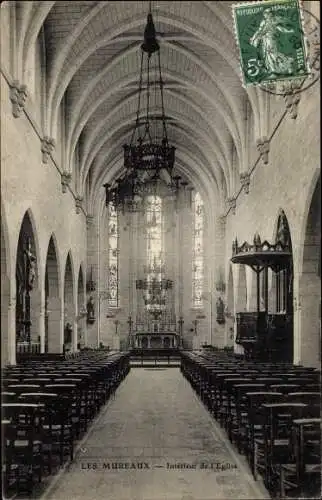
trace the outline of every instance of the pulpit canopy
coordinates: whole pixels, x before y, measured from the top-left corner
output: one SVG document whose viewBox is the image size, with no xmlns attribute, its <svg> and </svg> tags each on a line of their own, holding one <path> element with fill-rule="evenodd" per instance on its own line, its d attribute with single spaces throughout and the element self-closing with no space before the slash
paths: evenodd
<svg viewBox="0 0 322 500">
<path fill-rule="evenodd" d="M 246 241 L 239 247 L 237 237 L 234 241 L 232 247 L 232 256 L 231 260 L 233 263 L 244 264 L 249 266 L 257 272 L 265 268 L 270 268 L 275 272 L 277 272 L 288 267 L 292 256 L 289 244 L 285 244 L 278 240 L 275 244 L 270 244 L 266 239 L 263 243 L 258 233 L 255 233 L 253 243 L 252 245 Z"/>
</svg>

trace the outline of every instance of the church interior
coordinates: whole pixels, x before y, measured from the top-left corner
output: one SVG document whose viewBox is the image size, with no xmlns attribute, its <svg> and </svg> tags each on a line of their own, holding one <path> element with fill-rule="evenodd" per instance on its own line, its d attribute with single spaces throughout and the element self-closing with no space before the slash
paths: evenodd
<svg viewBox="0 0 322 500">
<path fill-rule="evenodd" d="M 319 43 L 319 1 L 301 1 L 304 30 L 312 73 L 294 87 L 244 85 L 233 8 L 237 1 L 16 1 L 1 2 L 1 300 L 2 472 L 3 498 L 61 500 L 216 500 L 274 498 L 321 498 L 321 225 Z M 276 39 L 267 31 L 257 50 Z"/>
</svg>

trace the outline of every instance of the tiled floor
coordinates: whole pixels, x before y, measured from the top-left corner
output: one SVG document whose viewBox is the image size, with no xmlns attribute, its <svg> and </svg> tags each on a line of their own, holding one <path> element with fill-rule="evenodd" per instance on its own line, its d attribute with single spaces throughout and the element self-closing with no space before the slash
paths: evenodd
<svg viewBox="0 0 322 500">
<path fill-rule="evenodd" d="M 67 471 L 63 471 L 52 483 L 43 496 L 44 500 L 196 500 L 260 499 L 270 497 L 260 482 L 255 482 L 243 457 L 237 453 L 227 440 L 224 433 L 198 400 L 187 381 L 183 378 L 178 368 L 160 369 L 133 368 L 125 380 L 117 390 L 115 398 L 109 402 L 91 428 L 76 454 L 76 458 Z"/>
</svg>

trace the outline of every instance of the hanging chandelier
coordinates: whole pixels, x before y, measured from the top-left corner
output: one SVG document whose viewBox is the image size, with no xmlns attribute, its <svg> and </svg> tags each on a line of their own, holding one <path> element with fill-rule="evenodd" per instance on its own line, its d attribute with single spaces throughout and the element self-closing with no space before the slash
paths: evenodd
<svg viewBox="0 0 322 500">
<path fill-rule="evenodd" d="M 165 114 L 163 90 L 164 83 L 162 77 L 160 55 L 160 46 L 156 38 L 156 33 L 152 15 L 151 2 L 144 34 L 144 40 L 140 47 L 141 53 L 140 74 L 138 92 L 138 102 L 135 123 L 129 144 L 123 145 L 124 155 L 124 174 L 111 184 L 104 184 L 106 192 L 106 205 L 112 202 L 117 210 L 134 212 L 143 210 L 146 197 L 159 194 L 168 195 L 178 194 L 180 176 L 172 176 L 175 159 L 175 147 L 169 144 L 166 124 L 167 118 Z"/>
</svg>

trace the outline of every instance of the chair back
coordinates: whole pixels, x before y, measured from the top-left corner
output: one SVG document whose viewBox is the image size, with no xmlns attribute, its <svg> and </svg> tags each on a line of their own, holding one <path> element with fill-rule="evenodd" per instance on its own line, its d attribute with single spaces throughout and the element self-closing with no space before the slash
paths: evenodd
<svg viewBox="0 0 322 500">
<path fill-rule="evenodd" d="M 1 394 L 2 398 L 1 398 L 3 403 L 14 403 L 18 401 L 18 395 L 14 392 L 2 391 Z"/>
<path fill-rule="evenodd" d="M 284 394 L 286 394 L 290 392 L 295 392 L 299 387 L 298 385 L 294 384 L 273 384 L 269 386 L 272 391 L 281 392 Z"/>
</svg>

